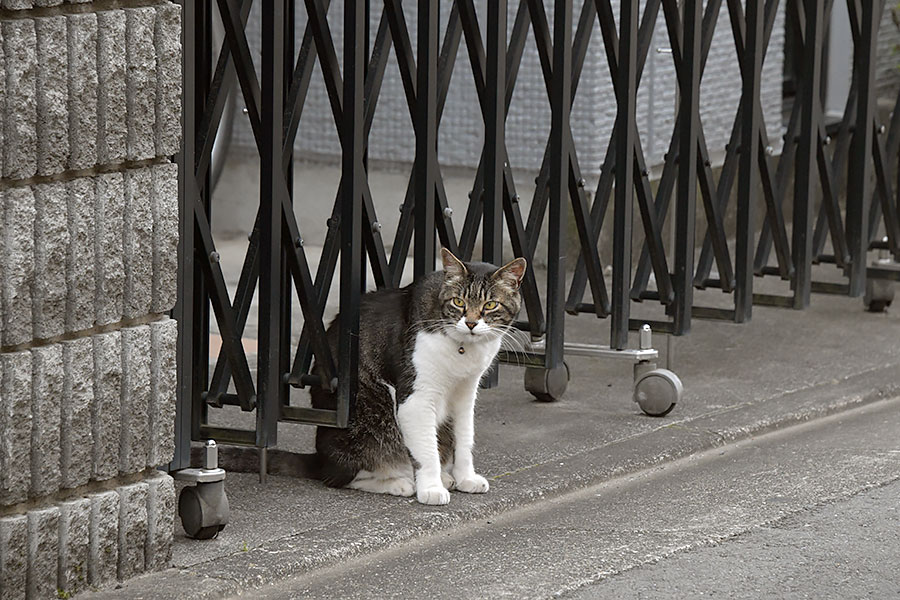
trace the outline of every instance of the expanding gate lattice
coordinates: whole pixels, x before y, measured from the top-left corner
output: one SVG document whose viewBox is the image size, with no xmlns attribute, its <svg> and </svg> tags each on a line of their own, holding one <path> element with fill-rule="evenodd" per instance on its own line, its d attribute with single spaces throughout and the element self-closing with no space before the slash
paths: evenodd
<svg viewBox="0 0 900 600">
<path fill-rule="evenodd" d="M 650 321 L 655 330 L 681 335 L 690 331 L 692 317 L 747 322 L 754 304 L 804 308 L 813 292 L 862 295 L 868 278 L 898 279 L 896 269 L 867 266 L 867 250 L 880 248 L 900 258 L 900 197 L 894 187 L 900 141 L 900 98 L 887 127 L 879 122 L 875 105 L 876 37 L 884 1 L 847 0 L 854 46 L 853 81 L 842 120 L 825 122 L 819 92 L 827 21 L 835 0 L 726 0 L 728 19 L 719 19 L 724 0 L 620 0 L 617 15 L 610 0 L 553 1 L 553 30 L 543 0 L 490 0 L 482 19 L 473 0 L 453 0 L 446 27 L 440 28 L 438 0 L 416 2 L 417 42 L 415 53 L 400 0 L 373 2 L 343 0 L 343 65 L 326 19 L 330 0 L 270 0 L 262 5 L 260 70 L 255 68 L 245 31 L 252 0 L 200 0 L 184 3 L 184 131 L 180 290 L 180 393 L 176 468 L 187 467 L 191 438 L 267 447 L 275 444 L 279 420 L 346 427 L 356 386 L 358 309 L 367 261 L 378 287 L 397 286 L 411 249 L 415 276 L 433 269 L 437 242 L 470 259 L 481 231 L 483 261 L 499 262 L 505 234 L 515 254 L 533 262 L 545 218 L 548 232 L 547 286 L 543 294 L 531 268 L 522 286 L 526 318 L 516 324 L 539 342 L 523 355 L 501 355 L 501 359 L 527 365 L 543 384 L 531 382 L 533 392 L 565 369 L 564 315 L 587 312 L 610 319 L 610 349 L 625 350 L 630 332 L 648 321 L 631 318 L 632 301 L 656 301 L 665 307 L 666 318 Z M 260 202 L 237 289 L 229 296 L 210 227 L 212 210 L 211 153 L 230 89 L 241 93 L 261 161 Z M 319 224 L 297 222 L 293 208 L 292 151 L 316 61 L 320 66 L 342 148 L 342 174 L 316 273 L 311 272 L 300 230 Z M 390 52 L 395 55 L 415 135 L 416 154 L 389 254 L 368 185 L 366 151 Z M 437 155 L 437 137 L 457 54 L 466 46 L 485 129 L 484 144 L 462 230 L 455 232 Z M 551 111 L 551 127 L 529 213 L 523 216 L 505 143 L 505 121 L 527 43 L 536 46 Z M 678 111 L 657 187 L 653 189 L 636 119 L 636 96 L 660 12 L 677 75 Z M 586 55 L 603 45 L 618 109 L 595 195 L 589 198 L 569 121 Z M 742 91 L 721 170 L 714 172 L 701 118 L 699 88 L 716 29 L 729 26 L 733 37 Z M 781 3 L 798 44 L 798 92 L 788 120 L 781 157 L 774 157 L 772 138 L 782 133 L 764 122 L 760 100 L 760 73 Z M 315 383 L 334 389 L 340 401 L 335 411 L 290 406 L 287 388 Z M 336 271 L 340 287 L 340 343 L 336 356 L 327 345 L 322 314 Z M 208 409 L 225 405 L 256 411 L 255 430 L 229 429 L 208 424 Z M 241 341 L 255 291 L 259 300 L 258 358 L 255 378 Z M 613 273 L 608 288 L 597 242 L 612 201 Z M 565 231 L 570 207 L 580 248 L 571 283 L 566 288 Z M 719 288 L 733 297 L 732 309 L 696 305 L 693 289 Z M 754 276 L 774 276 L 791 283 L 784 295 L 753 293 Z M 813 264 L 835 263 L 844 283 L 814 281 Z M 290 307 L 295 301 L 303 312 L 303 330 L 296 347 L 290 340 Z M 214 317 L 223 342 L 213 369 L 209 369 L 209 326 Z M 695 217 L 700 203 L 705 225 L 702 249 L 695 254 Z M 226 37 L 220 48 L 213 48 L 211 23 L 220 17 Z M 305 9 L 308 21 L 295 49 L 294 15 Z M 667 252 L 662 227 L 670 212 L 675 227 L 671 250 Z M 737 222 L 726 226 L 725 212 L 734 196 Z M 640 256 L 632 257 L 632 237 L 642 236 Z M 368 30 L 370 13 L 380 11 L 377 29 Z M 309 372 L 314 357 L 325 377 Z M 786 226 L 784 212 L 790 204 L 794 222 Z M 507 11 L 516 11 L 511 31 L 507 25 Z"/>
</svg>

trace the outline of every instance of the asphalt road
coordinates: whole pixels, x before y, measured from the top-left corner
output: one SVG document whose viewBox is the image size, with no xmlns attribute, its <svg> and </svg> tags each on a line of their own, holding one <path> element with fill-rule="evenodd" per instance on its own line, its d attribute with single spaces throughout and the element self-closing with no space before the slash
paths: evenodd
<svg viewBox="0 0 900 600">
<path fill-rule="evenodd" d="M 544 598 L 561 596 L 575 598 L 900 598 L 900 454 L 900 400 L 888 400 L 710 451 L 485 520 L 476 522 L 250 592 L 256 598 Z"/>
</svg>

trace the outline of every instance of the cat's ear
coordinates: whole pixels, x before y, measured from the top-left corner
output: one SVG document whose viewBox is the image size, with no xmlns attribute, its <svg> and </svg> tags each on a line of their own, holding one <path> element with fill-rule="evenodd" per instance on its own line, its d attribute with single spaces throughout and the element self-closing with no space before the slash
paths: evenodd
<svg viewBox="0 0 900 600">
<path fill-rule="evenodd" d="M 463 277 L 467 272 L 465 265 L 447 249 L 442 247 L 441 252 L 444 273 L 447 278 Z"/>
<path fill-rule="evenodd" d="M 526 271 L 527 263 L 525 259 L 520 257 L 513 260 L 497 270 L 493 275 L 494 279 L 502 281 L 514 289 L 518 289 Z"/>
</svg>

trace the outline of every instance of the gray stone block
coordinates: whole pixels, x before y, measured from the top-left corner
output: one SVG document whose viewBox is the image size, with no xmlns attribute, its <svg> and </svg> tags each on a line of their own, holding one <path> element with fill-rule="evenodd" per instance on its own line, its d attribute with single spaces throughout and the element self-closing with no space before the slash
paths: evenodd
<svg viewBox="0 0 900 600">
<path fill-rule="evenodd" d="M 119 546 L 118 579 L 124 580 L 144 572 L 148 527 L 148 510 L 147 505 L 149 493 L 149 486 L 145 481 L 117 488 L 120 498 L 118 548 Z"/>
<path fill-rule="evenodd" d="M 26 598 L 27 582 L 27 517 L 23 515 L 13 515 L 6 517 L 0 518 L 0 598 L 7 600 L 18 600 Z"/>
<path fill-rule="evenodd" d="M 174 533 L 174 520 L 176 511 L 174 479 L 161 471 L 146 480 L 149 487 L 148 506 L 148 533 L 145 557 L 145 567 L 147 571 L 160 570 L 167 568 L 172 560 L 172 548 Z"/>
<path fill-rule="evenodd" d="M 154 35 L 156 12 L 153 7 L 126 9 L 127 104 L 128 128 L 127 157 L 132 160 L 152 158 L 155 154 L 155 143 L 154 139 L 157 86 L 156 75 L 157 68 Z"/>
<path fill-rule="evenodd" d="M 22 179 L 34 176 L 37 170 L 37 112 L 36 89 L 37 60 L 35 27 L 32 18 L 2 21 L 2 29 L 6 69 L 6 102 L 3 108 L 4 120 L 3 176 L 12 179 Z"/>
<path fill-rule="evenodd" d="M 121 9 L 97 12 L 98 26 L 98 159 L 101 164 L 109 164 L 123 161 L 126 157 L 128 128 L 127 123 L 126 68 L 126 14 Z"/>
<path fill-rule="evenodd" d="M 152 295 L 151 312 L 159 314 L 171 310 L 174 306 L 177 296 L 178 249 L 179 232 L 178 211 L 178 166 L 172 163 L 152 167 L 153 197 L 153 260 Z"/>
<path fill-rule="evenodd" d="M 121 334 L 118 330 L 93 336 L 94 370 L 94 397 L 91 409 L 91 428 L 93 433 L 92 478 L 96 480 L 104 480 L 116 476 L 119 470 L 120 431 L 122 382 L 122 357 Z"/>
<path fill-rule="evenodd" d="M 19 10 L 28 9 L 33 7 L 33 0 L 2 0 L 2 8 L 6 9 L 15 10 Z"/>
<path fill-rule="evenodd" d="M 29 187 L 7 189 L 2 195 L 2 229 L 0 233 L 0 260 L 3 264 L 3 276 L 0 282 L 0 304 L 2 311 L 0 318 L 3 323 L 1 345 L 6 346 L 24 343 L 32 340 L 32 294 L 34 271 L 34 230 L 35 212 L 34 197 Z"/>
<path fill-rule="evenodd" d="M 65 375 L 62 346 L 58 343 L 32 349 L 33 365 L 32 424 L 31 447 L 31 496 L 41 496 L 51 494 L 59 490 L 61 481 L 60 466 L 61 431 L 61 402 L 65 393 Z"/>
<path fill-rule="evenodd" d="M 120 473 L 130 473 L 141 471 L 147 466 L 151 436 L 150 431 L 149 412 L 151 400 L 151 338 L 149 324 L 122 330 L 122 343 L 123 377 L 121 411 L 120 460 Z"/>
<path fill-rule="evenodd" d="M 35 20 L 37 47 L 37 57 L 40 67 L 37 71 L 37 139 L 38 143 L 37 160 L 37 171 L 39 175 L 52 175 L 64 171 L 68 165 L 69 153 L 68 122 L 68 55 L 66 18 L 61 16 L 42 17 Z"/>
<path fill-rule="evenodd" d="M 64 395 L 62 404 L 61 463 L 62 484 L 63 488 L 71 488 L 86 484 L 90 480 L 92 472 L 92 451 L 93 443 L 91 407 L 94 394 L 93 344 L 91 338 L 83 338 L 75 340 L 62 342 L 65 377 Z"/>
<path fill-rule="evenodd" d="M 90 495 L 91 505 L 90 530 L 90 559 L 88 563 L 88 580 L 90 585 L 100 587 L 115 582 L 117 577 L 119 546 L 120 495 L 116 490 Z"/>
<path fill-rule="evenodd" d="M 66 266 L 69 247 L 68 212 L 68 191 L 65 184 L 60 182 L 33 186 L 35 201 L 34 249 L 35 271 L 33 295 L 33 336 L 38 339 L 46 339 L 64 334 L 66 323 L 66 305 L 67 299 Z"/>
<path fill-rule="evenodd" d="M 96 324 L 101 325 L 116 323 L 122 319 L 124 307 L 125 271 L 124 264 L 124 247 L 123 243 L 125 199 L 124 194 L 124 179 L 122 173 L 111 173 L 95 177 L 95 183 L 96 263 Z"/>
<path fill-rule="evenodd" d="M 64 0 L 33 0 L 36 7 L 47 7 L 56 6 L 62 4 Z"/>
<path fill-rule="evenodd" d="M 91 502 L 90 498 L 86 497 L 71 501 L 60 503 L 58 588 L 70 594 L 74 594 L 87 588 L 88 578 L 88 569 L 90 554 L 90 532 Z"/>
<path fill-rule="evenodd" d="M 98 86 L 97 63 L 97 18 L 95 13 L 67 14 L 69 63 L 68 78 L 69 102 L 68 113 L 69 119 L 70 153 L 69 168 L 74 169 L 83 169 L 95 165 L 97 161 L 97 102 Z"/>
<path fill-rule="evenodd" d="M 168 464 L 173 459 L 175 447 L 174 430 L 176 395 L 176 363 L 177 321 L 170 319 L 151 324 L 151 388 L 150 411 L 150 449 L 148 466 L 155 467 Z"/>
<path fill-rule="evenodd" d="M 150 312 L 152 299 L 153 228 L 152 207 L 152 172 L 150 168 L 126 170 L 124 178 L 125 188 L 124 240 L 125 246 L 124 262 L 126 278 L 125 283 L 125 302 L 124 315 L 129 318 L 144 316 Z"/>
<path fill-rule="evenodd" d="M 30 456 L 32 419 L 31 410 L 32 388 L 32 354 L 27 351 L 0 354 L 0 506 L 15 504 L 23 501 L 27 498 L 31 476 L 31 460 Z"/>
<path fill-rule="evenodd" d="M 6 71 L 5 46 L 3 38 L 2 27 L 0 27 L 0 110 L 6 111 Z M 0 177 L 4 174 L 3 168 L 5 149 L 5 123 L 0 119 Z M 2 266 L 0 266 L 0 276 L 2 276 Z M 0 331 L 2 331 L 2 326 L 0 326 Z"/>
<path fill-rule="evenodd" d="M 67 293 L 67 331 L 80 331 L 94 326 L 95 316 L 94 300 L 95 296 L 95 213 L 94 183 L 92 178 L 79 178 L 68 182 L 68 214 L 69 248 L 66 269 Z"/>
<path fill-rule="evenodd" d="M 181 9 L 177 4 L 167 3 L 157 7 L 156 13 L 155 43 L 157 62 L 156 130 L 155 134 L 156 146 L 156 155 L 167 156 L 177 153 L 180 147 L 181 135 L 181 93 L 182 83 L 181 58 L 182 54 L 181 43 Z"/>
<path fill-rule="evenodd" d="M 28 597 L 33 598 L 54 598 L 57 593 L 57 588 L 59 545 L 59 508 L 54 506 L 49 508 L 29 511 L 27 515 L 28 525 Z"/>
</svg>

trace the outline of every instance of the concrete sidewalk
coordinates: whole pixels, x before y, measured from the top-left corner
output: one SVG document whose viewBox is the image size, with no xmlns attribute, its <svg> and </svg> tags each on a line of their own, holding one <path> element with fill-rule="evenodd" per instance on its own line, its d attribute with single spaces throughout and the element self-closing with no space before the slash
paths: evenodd
<svg viewBox="0 0 900 600">
<path fill-rule="evenodd" d="M 875 314 L 863 312 L 861 299 L 816 295 L 808 311 L 755 307 L 752 323 L 741 325 L 695 320 L 691 335 L 676 340 L 677 353 L 673 367 L 685 385 L 684 399 L 666 419 L 646 418 L 631 400 L 632 382 L 630 363 L 574 357 L 568 360 L 572 377 L 564 400 L 553 404 L 538 403 L 524 390 L 520 368 L 503 367 L 500 387 L 481 393 L 476 418 L 476 468 L 491 480 L 491 491 L 482 497 L 456 493 L 446 507 L 421 506 L 413 500 L 325 488 L 318 482 L 271 476 L 264 486 L 254 474 L 229 473 L 226 484 L 232 511 L 231 522 L 215 540 L 200 542 L 187 539 L 177 530 L 174 566 L 165 572 L 132 580 L 115 590 L 85 597 L 203 598 L 248 592 L 256 587 L 341 563 L 352 557 L 377 553 L 417 539 L 529 505 L 539 508 L 550 498 L 728 443 L 900 393 L 900 311 Z M 568 341 L 604 343 L 608 340 L 608 324 L 589 315 L 567 318 Z M 313 427 L 281 424 L 278 448 L 306 452 L 312 449 Z M 239 425 L 250 418 L 233 407 L 211 412 L 215 423 Z M 705 305 L 715 305 L 727 297 L 715 290 L 696 294 Z M 307 402 L 306 391 L 298 390 L 291 402 Z M 658 315 L 650 305 L 640 307 L 647 318 Z M 664 337 L 657 336 L 655 345 L 665 347 Z"/>
</svg>

